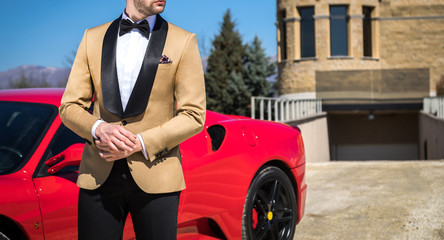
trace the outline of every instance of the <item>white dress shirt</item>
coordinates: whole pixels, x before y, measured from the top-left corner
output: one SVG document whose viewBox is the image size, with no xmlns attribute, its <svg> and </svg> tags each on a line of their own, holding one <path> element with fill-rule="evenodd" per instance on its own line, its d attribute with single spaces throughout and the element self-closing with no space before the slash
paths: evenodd
<svg viewBox="0 0 444 240">
<path fill-rule="evenodd" d="M 149 38 L 147 38 L 140 33 L 138 29 L 132 29 L 129 33 L 117 37 L 116 58 L 117 75 L 122 105 L 122 109 L 125 110 L 130 97 L 140 72 L 146 51 L 149 42 Z M 150 27 L 150 37 L 156 20 L 156 15 L 153 15 L 146 18 Z M 148 159 L 146 149 L 142 138 L 140 134 L 137 134 L 142 146 L 143 150 L 142 152 L 145 158 Z M 92 132 L 93 136 L 96 138 L 95 131 L 97 127 L 104 120 L 99 120 L 93 125 Z M 122 15 L 122 20 L 127 19 L 134 23 L 134 21 L 129 18 L 124 11 Z M 142 18 L 137 24 L 144 20 Z"/>
<path fill-rule="evenodd" d="M 117 74 L 122 104 L 122 108 L 125 110 L 131 94 L 139 74 L 148 44 L 149 39 L 141 34 L 138 29 L 132 29 L 131 32 L 118 37 L 117 41 L 116 58 L 116 62 Z M 149 24 L 151 33 L 156 20 L 156 15 L 153 15 L 146 18 Z M 134 23 L 124 12 L 122 15 L 122 20 L 127 19 Z M 142 20 L 136 23 L 140 23 Z"/>
</svg>

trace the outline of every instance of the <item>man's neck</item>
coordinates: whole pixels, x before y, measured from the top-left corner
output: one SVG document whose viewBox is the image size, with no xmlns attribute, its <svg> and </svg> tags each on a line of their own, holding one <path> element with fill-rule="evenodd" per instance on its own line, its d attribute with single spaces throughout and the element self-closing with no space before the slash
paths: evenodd
<svg viewBox="0 0 444 240">
<path fill-rule="evenodd" d="M 137 22 L 147 18 L 150 16 L 145 16 L 145 15 L 139 12 L 135 9 L 128 9 L 128 7 L 124 9 L 125 13 L 132 21 Z"/>
</svg>

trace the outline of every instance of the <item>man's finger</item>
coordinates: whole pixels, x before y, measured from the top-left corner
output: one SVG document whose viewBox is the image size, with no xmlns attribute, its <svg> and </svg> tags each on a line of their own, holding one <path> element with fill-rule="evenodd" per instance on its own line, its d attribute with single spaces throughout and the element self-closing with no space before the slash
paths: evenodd
<svg viewBox="0 0 444 240">
<path fill-rule="evenodd" d="M 111 160 L 116 160 L 121 158 L 117 155 L 106 151 L 100 151 L 99 154 L 102 158 L 108 161 Z"/>
<path fill-rule="evenodd" d="M 95 140 L 96 147 L 100 150 L 114 153 L 114 152 L 127 151 L 132 151 L 133 149 L 132 147 L 127 145 L 126 142 L 120 140 L 116 138 L 112 138 L 112 140 L 111 140 L 107 143 L 101 140 Z"/>
<path fill-rule="evenodd" d="M 136 144 L 136 140 L 137 136 L 136 136 L 127 130 L 120 126 L 114 126 L 114 130 L 112 132 L 112 136 L 110 136 L 110 140 L 119 148 L 127 151 L 131 151 L 135 146 Z"/>
<path fill-rule="evenodd" d="M 123 140 L 118 139 L 120 138 L 116 138 L 112 140 L 113 144 L 119 149 L 117 150 L 126 151 L 131 151 L 133 150 L 132 146 L 133 146 L 131 142 L 127 139 L 125 138 L 123 138 Z M 130 142 L 128 143 L 127 143 L 128 141 Z"/>
<path fill-rule="evenodd" d="M 127 150 L 129 149 L 124 147 L 126 146 L 132 149 L 130 151 L 135 147 L 135 143 L 133 143 L 133 141 L 129 139 L 122 135 L 122 136 L 117 137 L 116 139 L 118 140 L 118 144 L 115 144 L 122 149 L 129 151 Z"/>
<path fill-rule="evenodd" d="M 102 151 L 111 152 L 115 152 L 119 151 L 118 147 L 111 141 L 109 143 L 105 143 L 104 141 L 99 140 L 95 140 L 96 147 L 100 150 Z"/>
<path fill-rule="evenodd" d="M 118 148 L 117 141 L 112 139 L 105 147 L 108 147 L 108 149 L 110 152 L 112 151 L 116 151 L 120 150 Z"/>
<path fill-rule="evenodd" d="M 99 153 L 102 158 L 109 162 L 125 158 L 127 155 L 119 153 L 120 154 L 115 154 L 107 152 L 101 152 Z"/>
<path fill-rule="evenodd" d="M 120 133 L 124 136 L 130 141 L 132 142 L 130 143 L 136 144 L 136 142 L 137 136 L 129 131 L 122 127 L 120 127 L 119 130 Z"/>
<path fill-rule="evenodd" d="M 103 143 L 103 142 L 99 140 L 95 140 L 95 144 L 98 149 L 101 150 L 105 150 L 109 149 L 108 145 Z"/>
<path fill-rule="evenodd" d="M 107 152 L 105 151 L 99 151 L 99 153 L 100 157 L 105 158 L 106 158 L 107 154 Z"/>
</svg>

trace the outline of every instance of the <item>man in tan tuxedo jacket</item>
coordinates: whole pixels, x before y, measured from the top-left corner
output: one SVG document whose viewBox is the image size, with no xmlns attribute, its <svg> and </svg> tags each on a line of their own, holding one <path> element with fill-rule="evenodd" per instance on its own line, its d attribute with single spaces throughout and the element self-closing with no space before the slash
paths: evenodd
<svg viewBox="0 0 444 240">
<path fill-rule="evenodd" d="M 180 157 L 179 144 L 202 130 L 205 118 L 205 91 L 202 66 L 195 35 L 165 21 L 159 14 L 164 10 L 166 0 L 127 0 L 127 5 L 123 15 L 114 21 L 86 30 L 78 50 L 60 107 L 60 116 L 65 125 L 86 140 L 77 182 L 80 188 L 79 199 L 79 239 L 121 239 L 124 223 L 129 211 L 132 217 L 137 239 L 176 239 L 178 197 L 185 186 Z M 93 107 L 92 115 L 89 110 L 92 103 Z"/>
</svg>

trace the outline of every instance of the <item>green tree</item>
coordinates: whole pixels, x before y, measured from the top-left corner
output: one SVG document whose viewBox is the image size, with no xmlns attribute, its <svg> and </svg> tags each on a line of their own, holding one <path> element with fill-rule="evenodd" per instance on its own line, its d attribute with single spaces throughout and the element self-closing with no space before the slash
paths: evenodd
<svg viewBox="0 0 444 240">
<path fill-rule="evenodd" d="M 248 87 L 248 89 L 252 96 L 268 96 L 272 95 L 272 86 L 267 79 L 271 76 L 275 74 L 275 63 L 270 63 L 269 59 L 266 55 L 264 49 L 262 48 L 260 39 L 256 35 L 253 42 L 247 46 L 246 50 L 245 67 L 244 79 L 245 83 Z"/>
<path fill-rule="evenodd" d="M 236 99 L 243 97 L 238 94 L 244 94 L 247 90 L 243 81 L 243 75 L 244 69 L 243 62 L 245 54 L 245 46 L 243 45 L 240 33 L 235 28 L 235 23 L 231 18 L 230 10 L 228 9 L 224 15 L 219 34 L 214 37 L 207 64 L 207 71 L 205 76 L 207 99 L 207 108 L 214 111 L 229 114 L 244 114 L 246 105 L 242 106 Z"/>
<path fill-rule="evenodd" d="M 242 73 L 232 72 L 228 81 L 227 88 L 226 90 L 229 96 L 229 102 L 226 102 L 226 113 L 246 116 L 250 114 L 250 108 L 248 107 L 250 103 L 251 93 L 248 87 L 245 83 Z"/>
</svg>

